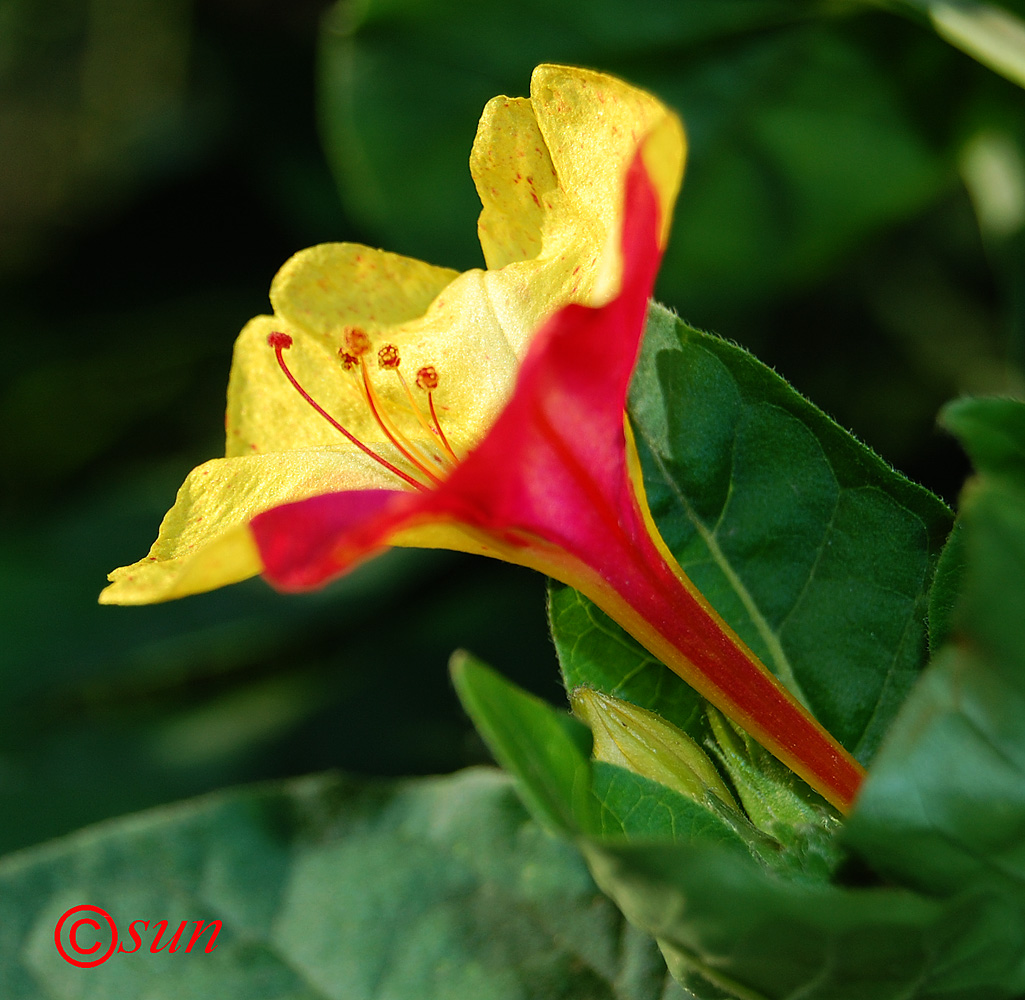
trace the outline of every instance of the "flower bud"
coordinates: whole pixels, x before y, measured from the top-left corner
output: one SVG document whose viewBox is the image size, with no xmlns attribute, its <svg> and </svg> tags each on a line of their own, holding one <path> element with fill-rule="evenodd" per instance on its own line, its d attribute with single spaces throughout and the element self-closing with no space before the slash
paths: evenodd
<svg viewBox="0 0 1025 1000">
<path fill-rule="evenodd" d="M 573 691 L 570 698 L 574 712 L 592 731 L 594 756 L 597 760 L 617 765 L 667 786 L 701 804 L 705 804 L 707 794 L 711 792 L 732 809 L 738 808 L 712 761 L 691 737 L 652 712 L 593 689 L 581 687 Z"/>
</svg>

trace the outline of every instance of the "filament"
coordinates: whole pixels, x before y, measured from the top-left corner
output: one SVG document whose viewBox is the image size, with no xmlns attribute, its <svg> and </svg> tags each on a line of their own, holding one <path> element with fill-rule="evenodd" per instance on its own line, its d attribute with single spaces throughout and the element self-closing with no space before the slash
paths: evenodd
<svg viewBox="0 0 1025 1000">
<path fill-rule="evenodd" d="M 278 365 L 301 397 L 322 417 L 348 440 L 369 457 L 390 472 L 418 491 L 425 492 L 428 487 L 403 471 L 375 452 L 356 437 L 317 403 L 301 385 L 289 369 L 283 358 L 283 351 L 291 347 L 293 339 L 287 334 L 275 332 L 268 335 L 268 343 L 274 350 Z"/>
</svg>

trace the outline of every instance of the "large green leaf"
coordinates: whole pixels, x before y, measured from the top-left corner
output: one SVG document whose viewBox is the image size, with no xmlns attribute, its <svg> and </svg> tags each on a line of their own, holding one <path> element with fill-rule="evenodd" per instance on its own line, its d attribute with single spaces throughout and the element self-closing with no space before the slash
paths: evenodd
<svg viewBox="0 0 1025 1000">
<path fill-rule="evenodd" d="M 627 927 L 613 906 L 600 896 L 574 850 L 546 834 L 526 816 L 502 774 L 480 768 L 445 778 L 363 785 L 331 775 L 219 794 L 115 821 L 0 860 L 0 995 L 6 1000 L 99 1000 L 145 996 L 149 1000 L 338 1000 L 421 998 L 520 1000 L 537 997 L 624 1000 L 683 999 L 648 937 Z M 136 954 L 115 954 L 98 968 L 80 969 L 58 957 L 53 931 L 62 913 L 81 903 L 101 907 L 113 917 L 130 949 L 129 922 L 168 920 L 172 932 L 183 921 L 222 921 L 214 951 L 149 953 L 150 935 L 139 926 L 144 946 Z M 80 945 L 88 945 L 88 927 L 78 932 Z"/>
<path fill-rule="evenodd" d="M 941 501 L 899 475 L 748 353 L 722 339 L 695 331 L 660 307 L 653 307 L 630 397 L 630 410 L 652 514 L 667 545 L 698 588 L 758 655 L 862 762 L 870 759 L 896 711 L 917 678 L 926 654 L 926 607 L 933 571 L 952 518 Z M 590 685 L 658 712 L 682 728 L 704 732 L 695 697 L 583 597 L 567 588 L 553 587 L 550 601 L 553 630 L 568 688 Z"/>
<path fill-rule="evenodd" d="M 580 809 L 582 751 L 574 742 L 546 742 L 542 735 L 566 724 L 561 714 L 465 657 L 455 665 L 463 701 L 498 758 L 513 771 L 528 804 L 561 786 L 563 829 L 581 848 L 599 885 L 619 904 L 632 922 L 656 936 L 677 979 L 701 1000 L 783 1000 L 797 996 L 810 1000 L 1005 1000 L 1025 989 L 1020 946 L 1025 918 L 998 895 L 966 892 L 943 903 L 901 888 L 850 888 L 780 875 L 754 843 L 746 843 L 706 809 L 655 783 L 609 765 L 593 765 L 590 792 L 600 807 L 596 824 L 594 809 Z M 572 788 L 556 779 L 572 760 L 576 775 Z M 472 697 L 478 685 L 489 693 L 484 697 Z"/>
<path fill-rule="evenodd" d="M 848 829 L 848 838 L 878 870 L 939 895 L 984 888 L 1004 898 L 1019 927 L 1025 926 L 1025 403 L 1002 400 L 965 400 L 947 409 L 943 421 L 961 437 L 980 473 L 964 490 L 960 514 L 965 568 L 964 589 L 954 615 L 951 641 L 939 654 L 901 712 L 874 765 Z M 1025 951 L 1018 972 L 1025 985 Z"/>
</svg>

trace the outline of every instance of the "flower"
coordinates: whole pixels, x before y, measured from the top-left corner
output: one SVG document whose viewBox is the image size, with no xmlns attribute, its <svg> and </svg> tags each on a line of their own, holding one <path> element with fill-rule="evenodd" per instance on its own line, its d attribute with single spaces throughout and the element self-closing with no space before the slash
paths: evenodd
<svg viewBox="0 0 1025 1000">
<path fill-rule="evenodd" d="M 100 601 L 119 604 L 153 603 L 215 588 L 258 574 L 263 566 L 247 532 L 236 531 L 260 511 L 285 502 L 334 491 L 394 486 L 396 477 L 349 442 L 300 396 L 283 374 L 266 338 L 278 330 L 294 338 L 288 366 L 310 397 L 380 455 L 401 458 L 344 372 L 338 354 L 347 327 L 364 331 L 377 345 L 394 344 L 411 379 L 420 369 L 433 366 L 440 379 L 432 398 L 451 442 L 466 450 L 482 439 L 511 394 L 518 367 L 542 321 L 569 302 L 599 304 L 618 288 L 623 178 L 643 138 L 667 225 L 682 173 L 683 139 L 678 120 L 651 96 L 603 74 L 556 66 L 539 66 L 532 75 L 530 99 L 495 98 L 485 107 L 471 154 L 471 170 L 483 207 L 477 227 L 488 270 L 454 271 L 356 244 L 325 244 L 302 251 L 287 262 L 271 284 L 274 315 L 254 318 L 236 341 L 228 390 L 226 457 L 205 463 L 189 474 L 146 559 L 114 571 Z M 373 382 L 386 411 L 413 437 L 422 429 L 404 410 L 409 402 L 399 380 L 384 370 Z"/>
<path fill-rule="evenodd" d="M 471 162 L 484 206 L 479 227 L 490 271 L 459 275 L 350 244 L 314 248 L 286 263 L 271 289 L 278 317 L 254 320 L 239 337 L 229 390 L 228 458 L 202 466 L 189 477 L 147 561 L 116 572 L 103 600 L 127 602 L 163 599 L 216 586 L 260 571 L 281 589 L 300 590 L 320 585 L 388 545 L 443 547 L 482 553 L 540 570 L 579 589 L 684 679 L 842 810 L 851 805 L 862 770 L 769 673 L 699 594 L 667 552 L 648 511 L 624 406 L 682 167 L 683 139 L 678 120 L 651 98 L 601 74 L 543 66 L 533 76 L 530 103 L 496 99 L 485 111 Z"/>
</svg>

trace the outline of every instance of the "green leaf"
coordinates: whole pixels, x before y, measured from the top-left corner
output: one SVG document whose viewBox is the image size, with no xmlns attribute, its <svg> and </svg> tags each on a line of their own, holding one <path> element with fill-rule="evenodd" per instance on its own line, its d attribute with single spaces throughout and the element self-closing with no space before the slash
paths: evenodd
<svg viewBox="0 0 1025 1000">
<path fill-rule="evenodd" d="M 1020 401 L 1007 398 L 973 398 L 969 397 L 949 403 L 940 414 L 940 423 L 960 440 L 978 470 L 991 476 L 1008 475 L 1021 486 L 1025 486 L 1025 410 Z"/>
<path fill-rule="evenodd" d="M 589 843 L 584 849 L 597 883 L 618 903 L 631 921 L 657 935 L 675 978 L 702 1000 L 787 1000 L 798 995 L 805 1000 L 1001 1000 L 1019 996 L 1024 986 L 1020 944 L 1025 927 L 1020 915 L 997 898 L 963 897 L 944 904 L 898 889 L 849 890 L 828 886 L 811 887 L 774 877 L 716 849 L 684 844 L 662 847 Z"/>
<path fill-rule="evenodd" d="M 964 490 L 960 512 L 966 568 L 963 592 L 954 616 L 951 642 L 937 656 L 896 721 L 862 791 L 847 831 L 849 842 L 879 870 L 937 895 L 983 889 L 1000 896 L 1025 924 L 1025 404 L 1003 400 L 963 401 L 945 412 L 944 421 L 958 433 L 981 472 Z M 1025 958 L 1018 969 L 1025 985 Z"/>
<path fill-rule="evenodd" d="M 597 828 L 586 832 L 603 841 L 680 842 L 695 844 L 714 844 L 729 852 L 746 859 L 764 843 L 755 835 L 747 842 L 742 832 L 723 818 L 724 811 L 717 813 L 654 781 L 618 766 L 597 761 L 592 766 L 592 791 L 600 806 L 600 822 Z"/>
<path fill-rule="evenodd" d="M 949 639 L 953 626 L 953 618 L 958 597 L 961 591 L 965 567 L 964 540 L 961 521 L 956 521 L 937 563 L 929 599 L 928 619 L 929 623 L 929 646 L 931 651 L 936 651 Z"/>
<path fill-rule="evenodd" d="M 525 815 L 503 774 L 478 768 L 445 778 L 366 784 L 328 775 L 227 792 L 111 822 L 0 860 L 0 994 L 7 1000 L 101 1000 L 144 996 L 149 1000 L 358 1000 L 368 998 L 528 1000 L 529 996 L 587 1000 L 684 1000 L 647 937 L 629 927 L 597 891 L 575 851 L 547 835 Z M 151 936 L 139 925 L 143 946 L 137 954 L 117 954 L 95 969 L 78 969 L 58 957 L 53 930 L 65 910 L 86 903 L 101 907 L 113 917 L 130 949 L 129 922 L 168 920 L 171 933 L 183 921 L 222 921 L 213 951 L 150 954 Z"/>
<path fill-rule="evenodd" d="M 917 678 L 925 653 L 926 602 L 935 563 L 952 521 L 948 510 L 936 497 L 902 477 L 746 352 L 718 338 L 695 331 L 663 309 L 651 311 L 641 358 L 631 387 L 630 408 L 652 514 L 667 545 L 698 588 L 766 664 L 862 762 L 870 760 L 893 715 Z"/>
<path fill-rule="evenodd" d="M 821 722 L 863 762 L 870 760 L 894 715 L 917 678 L 926 654 L 926 612 L 930 585 L 942 542 L 951 527 L 951 514 L 937 498 L 898 474 L 748 353 L 716 337 L 695 331 L 660 307 L 653 306 L 629 401 L 651 512 L 667 545 L 698 588 L 763 661 L 809 705 Z M 569 588 L 553 585 L 549 593 L 552 628 L 567 687 L 589 686 L 652 710 L 702 742 L 709 735 L 701 701 L 586 599 Z"/>
<path fill-rule="evenodd" d="M 458 652 L 451 659 L 451 674 L 459 699 L 500 763 L 519 778 L 521 794 L 536 818 L 557 832 L 571 831 L 582 825 L 590 830 L 596 823 L 587 762 L 591 747 L 591 737 L 587 728 L 567 714 L 554 712 L 544 701 L 522 691 L 466 653 Z"/>
</svg>

